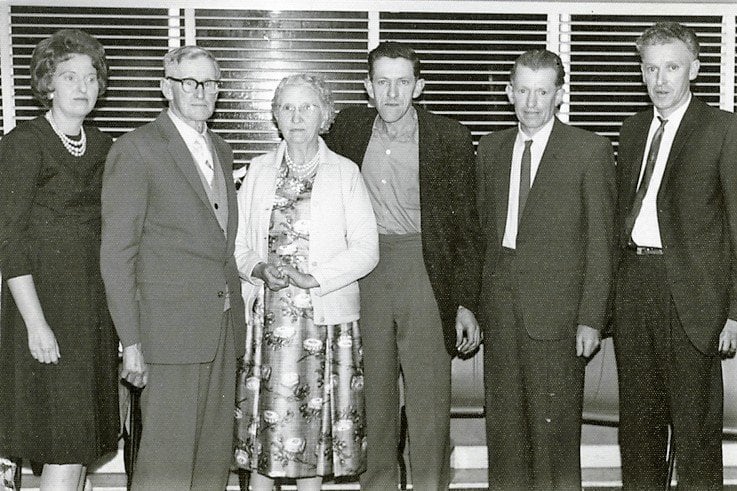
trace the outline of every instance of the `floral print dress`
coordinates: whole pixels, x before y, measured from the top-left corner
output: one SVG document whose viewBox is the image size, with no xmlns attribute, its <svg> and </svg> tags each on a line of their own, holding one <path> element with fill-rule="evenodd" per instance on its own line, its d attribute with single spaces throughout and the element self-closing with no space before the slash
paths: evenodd
<svg viewBox="0 0 737 491">
<path fill-rule="evenodd" d="M 236 438 L 235 459 L 239 467 L 270 477 L 304 478 L 330 475 L 339 476 L 359 474 L 365 470 L 366 452 L 362 350 L 358 321 L 335 325 L 314 324 L 310 291 L 291 285 L 277 292 L 263 288 L 257 296 L 248 326 L 246 353 L 239 371 L 236 405 Z M 292 176 L 283 162 L 279 170 L 269 232 L 269 264 L 290 265 L 304 273 L 308 273 L 310 214 L 310 201 L 314 176 L 303 180 Z"/>
</svg>

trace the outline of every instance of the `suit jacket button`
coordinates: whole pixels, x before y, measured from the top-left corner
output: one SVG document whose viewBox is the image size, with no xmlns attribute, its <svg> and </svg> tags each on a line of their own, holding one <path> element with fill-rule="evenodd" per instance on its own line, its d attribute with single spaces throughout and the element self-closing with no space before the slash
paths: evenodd
<svg viewBox="0 0 737 491">
<path fill-rule="evenodd" d="M 225 294 L 224 293 L 223 291 L 219 291 L 217 294 L 217 295 L 219 298 L 223 298 Z"/>
</svg>

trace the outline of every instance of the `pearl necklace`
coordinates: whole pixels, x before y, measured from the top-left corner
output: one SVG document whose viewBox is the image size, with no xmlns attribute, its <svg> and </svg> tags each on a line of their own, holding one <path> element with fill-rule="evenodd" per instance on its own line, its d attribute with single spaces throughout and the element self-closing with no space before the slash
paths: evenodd
<svg viewBox="0 0 737 491">
<path fill-rule="evenodd" d="M 312 174 L 316 169 L 319 163 L 319 151 L 315 153 L 314 157 L 310 160 L 302 164 L 296 164 L 291 158 L 287 149 L 285 152 L 285 158 L 287 166 L 298 176 L 302 177 L 306 177 Z"/>
<path fill-rule="evenodd" d="M 45 115 L 53 130 L 60 139 L 67 151 L 74 157 L 80 157 L 84 155 L 86 151 L 86 134 L 84 128 L 80 126 L 81 132 L 81 137 L 78 141 L 70 138 L 59 129 L 56 124 L 50 111 Z"/>
</svg>

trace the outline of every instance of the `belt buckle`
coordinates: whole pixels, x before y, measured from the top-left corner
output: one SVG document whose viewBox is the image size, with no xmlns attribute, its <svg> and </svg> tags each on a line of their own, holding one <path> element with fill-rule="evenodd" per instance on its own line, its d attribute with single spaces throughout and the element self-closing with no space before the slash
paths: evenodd
<svg viewBox="0 0 737 491">
<path fill-rule="evenodd" d="M 662 255 L 663 251 L 662 248 L 651 247 L 641 246 L 635 246 L 635 253 L 638 255 Z"/>
</svg>

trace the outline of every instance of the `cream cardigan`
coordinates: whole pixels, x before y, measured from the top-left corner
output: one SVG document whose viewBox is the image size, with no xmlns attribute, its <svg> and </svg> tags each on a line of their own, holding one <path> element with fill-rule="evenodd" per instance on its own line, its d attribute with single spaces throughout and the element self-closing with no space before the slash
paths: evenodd
<svg viewBox="0 0 737 491">
<path fill-rule="evenodd" d="M 331 151 L 320 137 L 319 144 L 320 162 L 314 182 L 310 204 L 309 247 L 309 272 L 321 286 L 310 290 L 314 313 L 314 321 L 319 324 L 334 324 L 358 320 L 360 309 L 358 279 L 369 273 L 377 265 L 379 257 L 377 227 L 369 197 L 358 167 L 351 161 Z M 249 320 L 256 291 L 264 282 L 252 276 L 253 268 L 260 262 L 266 262 L 268 254 L 268 232 L 276 186 L 276 176 L 287 146 L 283 140 L 276 150 L 253 159 L 238 195 L 239 223 L 235 247 L 235 256 L 242 282 L 242 291 L 246 306 L 246 315 Z"/>
</svg>

